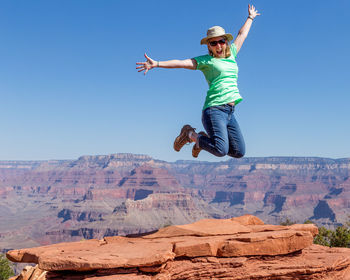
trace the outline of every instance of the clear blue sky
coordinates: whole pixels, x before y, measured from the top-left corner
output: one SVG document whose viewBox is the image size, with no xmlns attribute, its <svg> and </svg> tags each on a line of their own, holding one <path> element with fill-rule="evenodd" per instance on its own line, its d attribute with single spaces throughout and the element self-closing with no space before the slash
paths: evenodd
<svg viewBox="0 0 350 280">
<path fill-rule="evenodd" d="M 162 160 L 192 159 L 189 145 L 179 153 L 172 150 L 172 143 L 183 124 L 188 123 L 201 130 L 201 112 L 207 88 L 202 72 L 180 69 L 154 69 L 144 76 L 135 70 L 135 62 L 144 60 L 144 52 L 156 60 L 183 59 L 205 54 L 207 49 L 198 43 L 210 26 L 220 25 L 235 36 L 247 16 L 247 4 L 252 3 L 262 15 L 254 21 L 251 31 L 238 56 L 239 74 L 239 88 L 244 99 L 237 107 L 236 114 L 246 141 L 247 156 L 316 156 L 337 158 L 350 157 L 350 109 L 350 54 L 349 16 L 350 0 L 327 1 L 323 0 L 273 0 L 257 1 L 235 0 L 228 1 L 184 0 L 171 1 L 67 0 L 0 0 L 0 160 L 55 159 L 73 159 L 83 155 L 109 154 L 125 152 L 146 154 Z M 203 151 L 199 160 L 224 160 L 229 158 L 217 158 Z"/>
</svg>

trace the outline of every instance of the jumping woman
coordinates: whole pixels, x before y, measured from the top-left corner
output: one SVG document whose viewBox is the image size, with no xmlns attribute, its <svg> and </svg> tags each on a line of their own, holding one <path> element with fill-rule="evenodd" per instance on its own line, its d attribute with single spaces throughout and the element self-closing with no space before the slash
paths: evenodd
<svg viewBox="0 0 350 280">
<path fill-rule="evenodd" d="M 209 85 L 202 113 L 202 123 L 207 133 L 203 132 L 196 133 L 194 128 L 189 125 L 184 125 L 174 142 L 174 147 L 175 151 L 179 151 L 185 144 L 194 142 L 192 153 L 193 157 L 198 157 L 199 153 L 202 149 L 216 156 L 221 157 L 226 155 L 237 158 L 243 157 L 245 153 L 245 145 L 243 137 L 238 124 L 234 116 L 234 111 L 235 107 L 242 99 L 237 86 L 238 70 L 236 57 L 242 46 L 249 32 L 253 21 L 256 16 L 260 15 L 253 5 L 248 5 L 248 17 L 232 44 L 229 43 L 234 39 L 232 35 L 219 26 L 214 26 L 208 29 L 206 37 L 202 39 L 200 43 L 207 46 L 209 54 L 183 60 L 155 61 L 145 54 L 146 62 L 138 62 L 138 72 L 144 71 L 144 75 L 150 70 L 154 68 L 182 68 L 202 71 Z"/>
</svg>

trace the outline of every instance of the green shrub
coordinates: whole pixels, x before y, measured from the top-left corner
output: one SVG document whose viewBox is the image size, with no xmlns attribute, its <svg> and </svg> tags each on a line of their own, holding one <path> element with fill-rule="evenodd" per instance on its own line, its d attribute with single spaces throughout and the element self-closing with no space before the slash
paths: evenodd
<svg viewBox="0 0 350 280">
<path fill-rule="evenodd" d="M 346 247 L 350 248 L 350 229 L 344 226 L 339 226 L 341 227 L 337 227 L 335 231 L 333 231 L 331 236 L 330 245 L 332 247 Z"/>
<path fill-rule="evenodd" d="M 331 230 L 327 229 L 324 227 L 320 227 L 319 229 L 319 233 L 314 239 L 314 243 L 317 244 L 325 246 L 336 247 L 345 247 L 350 248 L 350 230 L 349 223 L 346 223 L 346 225 L 337 227 L 335 230 Z"/>
<path fill-rule="evenodd" d="M 319 232 L 317 236 L 314 239 L 314 243 L 320 245 L 326 246 L 330 246 L 330 242 L 332 233 L 332 231 L 325 228 L 325 227 L 322 227 L 318 228 Z"/>
<path fill-rule="evenodd" d="M 0 254 L 0 280 L 6 280 L 10 277 L 14 275 L 14 273 L 10 263 L 6 257 L 2 254 Z"/>
</svg>

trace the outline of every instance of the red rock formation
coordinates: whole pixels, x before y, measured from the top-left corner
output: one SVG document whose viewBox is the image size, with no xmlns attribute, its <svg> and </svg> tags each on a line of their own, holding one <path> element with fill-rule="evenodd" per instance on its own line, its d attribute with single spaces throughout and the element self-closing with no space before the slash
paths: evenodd
<svg viewBox="0 0 350 280">
<path fill-rule="evenodd" d="M 139 167 L 138 167 L 131 171 L 130 175 L 125 177 L 119 182 L 119 186 L 136 188 L 139 187 L 165 187 L 168 189 L 172 187 L 181 187 L 177 181 L 174 176 L 170 175 L 166 169 L 160 168 L 155 168 L 148 164 L 145 164 Z"/>
<path fill-rule="evenodd" d="M 112 237 L 107 237 L 102 240 L 89 240 L 72 243 L 64 243 L 28 249 L 15 250 L 6 253 L 9 260 L 17 262 L 29 262 L 39 264 L 34 268 L 27 268 L 18 276 L 11 278 L 13 280 L 78 279 L 147 279 L 151 280 L 192 279 L 326 279 L 350 280 L 350 249 L 340 248 L 329 248 L 312 244 L 317 228 L 313 225 L 276 226 L 270 225 L 264 225 L 262 221 L 253 216 L 244 216 L 236 218 L 223 220 L 205 219 L 192 224 L 164 228 L 153 234 L 138 238 Z"/>
<path fill-rule="evenodd" d="M 346 223 L 350 209 L 350 159 L 298 158 L 291 157 L 269 158 L 244 158 L 219 162 L 181 161 L 170 163 L 153 159 L 147 156 L 127 154 L 117 154 L 102 156 L 83 156 L 76 160 L 52 161 L 0 161 L 0 236 L 0 246 L 3 250 L 19 248 L 25 246 L 38 246 L 55 242 L 74 241 L 84 238 L 102 238 L 109 235 L 123 235 L 147 232 L 168 224 L 179 224 L 190 223 L 202 218 L 224 218 L 252 213 L 272 224 L 278 224 L 286 218 L 301 223 L 310 218 L 317 224 L 331 227 Z"/>
</svg>

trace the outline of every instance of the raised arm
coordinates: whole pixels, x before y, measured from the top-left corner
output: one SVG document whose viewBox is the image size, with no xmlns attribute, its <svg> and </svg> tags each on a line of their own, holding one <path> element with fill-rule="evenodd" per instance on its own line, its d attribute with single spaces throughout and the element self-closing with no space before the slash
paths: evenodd
<svg viewBox="0 0 350 280">
<path fill-rule="evenodd" d="M 237 36 L 234 42 L 237 48 L 237 53 L 238 53 L 248 35 L 250 29 L 253 21 L 256 16 L 260 15 L 253 5 L 251 6 L 249 3 L 248 7 L 248 11 L 249 15 L 247 19 L 242 27 L 239 31 Z"/>
<path fill-rule="evenodd" d="M 136 69 L 139 69 L 138 72 L 145 71 L 144 74 L 145 74 L 150 70 L 157 67 L 164 68 L 183 68 L 188 69 L 195 70 L 197 66 L 196 60 L 194 59 L 176 60 L 160 61 L 156 61 L 152 59 L 145 54 L 146 62 L 137 62 L 136 64 L 141 66 L 136 67 Z"/>
</svg>

